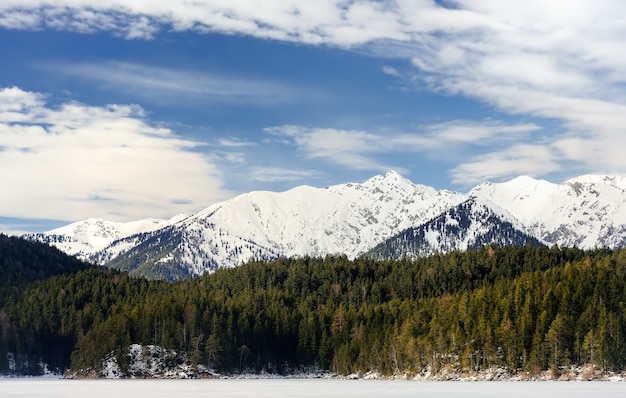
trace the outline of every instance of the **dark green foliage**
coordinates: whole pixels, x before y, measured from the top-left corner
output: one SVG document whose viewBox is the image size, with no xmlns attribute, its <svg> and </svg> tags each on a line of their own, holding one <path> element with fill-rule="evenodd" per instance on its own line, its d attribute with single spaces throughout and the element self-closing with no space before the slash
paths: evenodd
<svg viewBox="0 0 626 398">
<path fill-rule="evenodd" d="M 151 344 L 187 352 L 190 362 L 207 364 L 220 371 L 264 370 L 281 373 L 312 365 L 344 374 L 372 370 L 388 374 L 452 366 L 470 371 L 496 365 L 513 369 L 550 369 L 572 364 L 593 363 L 601 369 L 623 369 L 626 365 L 626 250 L 585 252 L 575 249 L 506 246 L 432 256 L 414 261 L 377 261 L 364 258 L 351 261 L 344 257 L 282 259 L 272 262 L 255 262 L 233 269 L 223 269 L 200 278 L 171 283 L 134 278 L 109 270 L 91 269 L 30 284 L 0 309 L 1 350 L 14 353 L 19 358 L 41 358 L 56 368 L 98 368 L 103 357 L 113 352 L 124 369 L 126 348 L 132 343 Z M 21 370 L 29 373 L 28 363 L 25 359 Z"/>
<path fill-rule="evenodd" d="M 45 301 L 52 298 L 46 296 L 40 304 L 36 298 L 24 296 L 23 291 L 27 290 L 26 285 L 35 286 L 33 282 L 47 279 L 56 275 L 65 275 L 88 269 L 93 266 L 68 256 L 57 249 L 48 245 L 0 234 L 0 374 L 9 372 L 9 353 L 13 354 L 17 372 L 25 374 L 37 374 L 41 372 L 40 361 L 44 356 L 42 352 L 46 351 L 45 358 L 51 366 L 63 365 L 67 363 L 67 352 L 63 352 L 63 345 L 73 345 L 72 338 L 68 341 L 65 336 L 59 336 L 57 332 L 58 320 L 55 314 L 48 312 L 43 313 L 30 324 L 28 320 L 17 317 L 11 311 L 18 306 L 22 306 L 29 310 L 36 311 L 41 307 L 46 307 Z M 20 335 L 32 326 L 49 330 L 48 336 L 40 339 L 33 335 Z"/>
<path fill-rule="evenodd" d="M 14 285 L 23 282 L 39 280 L 45 279 L 51 276 L 66 273 L 71 273 L 88 268 L 90 265 L 68 256 L 59 250 L 51 246 L 35 242 L 31 242 L 17 237 L 10 237 L 0 233 L 0 283 L 4 286 Z"/>
</svg>

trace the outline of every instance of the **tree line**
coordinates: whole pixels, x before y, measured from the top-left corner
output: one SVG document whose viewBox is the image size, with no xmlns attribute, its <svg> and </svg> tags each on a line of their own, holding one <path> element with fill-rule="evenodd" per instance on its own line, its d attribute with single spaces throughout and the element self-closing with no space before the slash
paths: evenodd
<svg viewBox="0 0 626 398">
<path fill-rule="evenodd" d="M 344 256 L 289 258 L 256 262 L 175 283 L 129 277 L 126 273 L 94 267 L 23 284 L 0 297 L 0 373 L 9 371 L 8 352 L 18 373 L 38 373 L 41 361 L 59 370 L 98 370 L 105 356 L 114 354 L 123 371 L 128 366 L 127 347 L 134 343 L 155 345 L 186 352 L 191 364 L 202 364 L 221 372 L 260 371 L 286 373 L 313 366 L 340 374 L 375 371 L 385 374 L 414 373 L 451 367 L 461 370 L 480 370 L 495 366 L 507 367 L 509 371 L 555 369 L 570 365 L 590 363 L 603 370 L 622 370 L 626 364 L 626 250 L 583 250 L 529 246 L 489 247 L 410 260 L 382 261 L 365 258 L 350 260 Z"/>
</svg>

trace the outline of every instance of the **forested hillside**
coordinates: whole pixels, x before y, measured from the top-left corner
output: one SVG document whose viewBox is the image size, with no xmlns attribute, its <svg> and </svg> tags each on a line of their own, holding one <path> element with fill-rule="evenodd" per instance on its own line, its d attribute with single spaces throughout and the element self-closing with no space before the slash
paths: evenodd
<svg viewBox="0 0 626 398">
<path fill-rule="evenodd" d="M 0 233 L 0 283 L 5 284 L 14 284 L 22 282 L 45 279 L 56 274 L 69 273 L 75 272 L 89 267 L 88 264 L 66 255 L 58 249 L 48 245 L 29 241 L 16 237 L 10 237 Z"/>
<path fill-rule="evenodd" d="M 47 344 L 47 341 L 38 342 L 35 335 L 30 334 L 27 338 L 28 342 L 25 346 L 15 334 L 30 329 L 25 323 L 31 320 L 22 319 L 18 313 L 8 314 L 6 309 L 13 308 L 17 305 L 28 305 L 28 300 L 22 301 L 27 293 L 34 286 L 33 282 L 47 279 L 56 275 L 72 275 L 79 271 L 88 269 L 92 266 L 67 255 L 58 249 L 48 245 L 29 241 L 19 238 L 0 234 L 0 374 L 9 373 L 9 367 L 10 359 L 20 365 L 14 367 L 15 373 L 36 374 L 41 372 L 40 360 L 44 352 L 57 350 L 55 347 L 49 347 L 45 350 L 35 348 L 35 346 Z M 37 326 L 32 326 L 42 328 L 41 320 L 36 320 Z M 58 332 L 54 330 L 48 333 L 55 336 Z M 45 325 L 48 329 L 55 326 Z M 17 352 L 19 359 L 15 356 Z"/>
<path fill-rule="evenodd" d="M 384 374 L 415 373 L 449 367 L 460 370 L 478 370 L 497 365 L 513 371 L 551 369 L 557 372 L 564 365 L 592 363 L 605 370 L 624 369 L 626 362 L 626 250 L 611 251 L 509 246 L 430 256 L 412 261 L 376 261 L 364 258 L 351 261 L 344 257 L 281 259 L 274 262 L 257 262 L 176 283 L 143 280 L 109 270 L 94 268 L 30 283 L 3 304 L 0 310 L 0 372 L 9 372 L 8 352 L 16 361 L 15 370 L 24 373 L 37 373 L 40 360 L 55 368 L 87 372 L 100 369 L 104 357 L 112 353 L 123 371 L 128 370 L 127 346 L 136 343 L 185 351 L 191 364 L 204 364 L 220 372 L 265 371 L 284 373 L 312 365 L 342 374 L 375 370 Z"/>
</svg>

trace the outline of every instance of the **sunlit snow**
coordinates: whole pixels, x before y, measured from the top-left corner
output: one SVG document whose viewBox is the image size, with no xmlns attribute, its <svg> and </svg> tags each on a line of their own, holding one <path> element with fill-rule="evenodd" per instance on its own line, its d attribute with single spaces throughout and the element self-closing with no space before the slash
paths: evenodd
<svg viewBox="0 0 626 398">
<path fill-rule="evenodd" d="M 271 259 L 281 256 L 323 256 L 329 254 L 341 254 L 353 258 L 408 229 L 427 225 L 430 221 L 470 199 L 474 201 L 472 213 L 473 223 L 461 237 L 443 236 L 440 230 L 429 229 L 426 235 L 424 252 L 463 250 L 474 245 L 472 241 L 488 232 L 481 217 L 491 214 L 510 224 L 514 228 L 547 244 L 588 249 L 598 247 L 617 247 L 626 243 L 626 179 L 621 177 L 586 175 L 558 184 L 523 176 L 504 183 L 482 183 L 466 194 L 431 188 L 413 183 L 394 172 L 372 178 L 362 183 L 350 183 L 321 188 L 302 186 L 283 192 L 260 191 L 243 194 L 224 202 L 217 203 L 183 220 L 147 220 L 123 224 L 89 220 L 61 228 L 39 237 L 71 254 L 83 253 L 86 258 L 101 264 L 127 252 L 131 255 L 135 247 L 152 238 L 161 247 L 167 246 L 166 251 L 141 260 L 148 262 L 173 263 L 192 276 L 223 267 L 232 267 L 253 259 Z M 127 236 L 140 231 L 145 234 Z M 446 226 L 455 227 L 449 220 Z"/>
</svg>

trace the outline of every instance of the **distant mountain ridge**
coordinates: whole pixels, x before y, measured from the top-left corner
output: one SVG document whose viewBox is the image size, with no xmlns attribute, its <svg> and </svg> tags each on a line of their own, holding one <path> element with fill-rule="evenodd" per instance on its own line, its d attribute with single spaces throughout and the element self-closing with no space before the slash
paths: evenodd
<svg viewBox="0 0 626 398">
<path fill-rule="evenodd" d="M 350 259 L 370 252 L 383 243 L 395 248 L 386 254 L 393 258 L 466 249 L 487 244 L 518 244 L 530 240 L 538 244 L 576 246 L 584 249 L 602 246 L 613 248 L 626 245 L 626 181 L 623 177 L 586 175 L 557 184 L 522 176 L 504 183 L 481 183 L 466 194 L 415 184 L 392 171 L 360 183 L 350 183 L 321 188 L 300 186 L 284 192 L 250 192 L 211 206 L 187 218 L 126 223 L 113 231 L 106 221 L 88 220 L 42 234 L 29 235 L 30 239 L 45 241 L 83 259 L 154 278 L 177 279 L 213 271 L 220 267 L 232 267 L 253 259 L 271 259 L 282 256 L 323 256 L 329 254 L 346 254 Z"/>
<path fill-rule="evenodd" d="M 569 247 L 576 246 L 583 249 L 606 246 L 610 248 L 621 247 L 626 244 L 626 178 L 619 176 L 593 175 L 584 175 L 566 181 L 560 184 L 553 184 L 543 180 L 536 180 L 529 177 L 520 177 L 501 184 L 483 183 L 470 191 L 469 196 L 480 196 L 514 215 L 526 229 L 528 233 L 551 245 L 556 244 Z"/>
<path fill-rule="evenodd" d="M 42 233 L 25 235 L 28 239 L 39 241 L 53 245 L 68 254 L 73 255 L 85 260 L 92 260 L 92 255 L 104 249 L 115 241 L 137 234 L 158 230 L 175 223 L 185 218 L 185 214 L 180 214 L 168 220 L 156 219 L 152 218 L 128 222 L 116 222 L 93 218 L 77 222 Z"/>
</svg>

